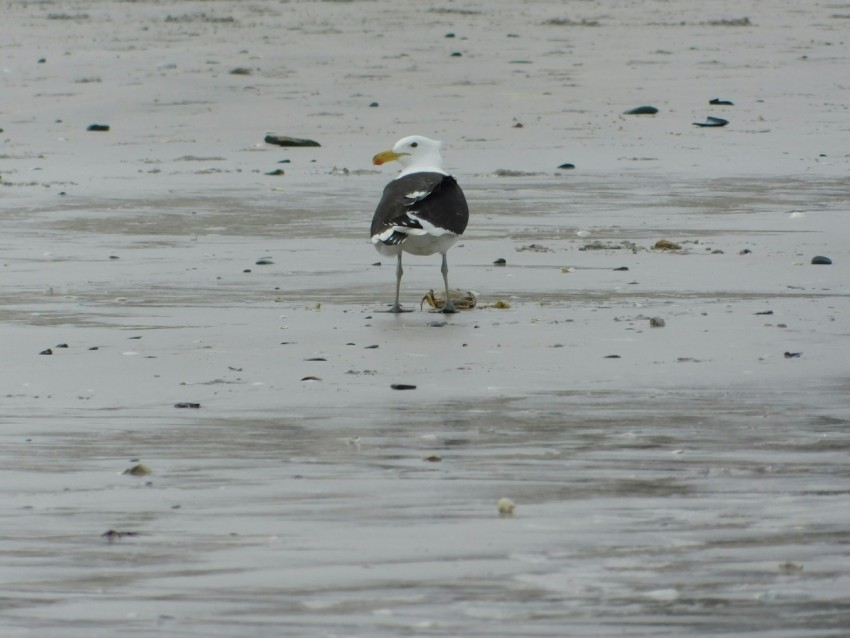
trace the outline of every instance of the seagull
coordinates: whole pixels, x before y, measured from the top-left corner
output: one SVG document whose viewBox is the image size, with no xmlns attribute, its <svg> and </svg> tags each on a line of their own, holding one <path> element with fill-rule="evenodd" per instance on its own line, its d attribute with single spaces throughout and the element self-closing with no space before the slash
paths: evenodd
<svg viewBox="0 0 850 638">
<path fill-rule="evenodd" d="M 400 284 L 403 273 L 402 252 L 425 256 L 440 252 L 442 256 L 442 272 L 446 293 L 446 303 L 442 309 L 442 313 L 453 313 L 457 311 L 449 296 L 447 252 L 465 230 L 469 213 L 465 196 L 454 178 L 443 169 L 440 151 L 442 142 L 417 135 L 401 138 L 390 150 L 378 153 L 373 158 L 373 164 L 380 165 L 390 161 L 398 161 L 403 168 L 398 176 L 385 187 L 371 224 L 371 241 L 381 255 L 397 257 L 395 301 L 389 312 L 398 313 L 404 312 L 399 303 Z"/>
</svg>

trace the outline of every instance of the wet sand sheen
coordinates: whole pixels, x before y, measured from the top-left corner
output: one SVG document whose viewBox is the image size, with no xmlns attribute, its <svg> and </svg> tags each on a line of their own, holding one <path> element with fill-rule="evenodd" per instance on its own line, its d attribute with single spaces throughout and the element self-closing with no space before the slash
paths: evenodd
<svg viewBox="0 0 850 638">
<path fill-rule="evenodd" d="M 754 7 L 745 25 L 735 5 L 647 3 L 619 6 L 495 2 L 463 10 L 440 4 L 257 2 L 247 4 L 81 3 L 73 13 L 35 4 L 8 7 L 9 39 L 0 38 L 9 105 L 3 119 L 0 326 L 2 337 L 0 633 L 12 635 L 305 636 L 736 636 L 758 638 L 843 636 L 850 623 L 846 501 L 850 486 L 850 368 L 846 154 L 840 135 L 846 91 L 831 79 L 847 66 L 833 9 Z M 448 318 L 422 310 L 396 318 L 380 311 L 393 299 L 393 265 L 379 264 L 367 238 L 372 210 L 387 178 L 367 165 L 373 152 L 414 131 L 446 140 L 449 163 L 471 202 L 471 227 L 452 251 L 452 284 L 478 293 L 479 307 Z M 413 306 L 440 282 L 437 258 L 410 258 L 405 267 L 403 304 Z M 319 149 L 282 149 L 261 143 L 268 130 L 320 139 Z M 731 121 L 719 131 L 692 127 L 711 113 Z M 652 116 L 621 116 L 626 109 L 652 102 L 660 111 Z M 706 101 L 720 94 L 736 103 L 719 112 Z M 502 496 L 517 504 L 513 517 L 498 515 Z M 77 45 L 85 37 L 108 45 L 86 52 Z M 829 255 L 834 266 L 811 266 L 813 255 Z M 108 133 L 83 130 L 95 121 L 111 124 Z M 655 250 L 657 240 L 675 242 L 679 250 Z M 123 474 L 141 462 L 151 474 Z"/>
</svg>

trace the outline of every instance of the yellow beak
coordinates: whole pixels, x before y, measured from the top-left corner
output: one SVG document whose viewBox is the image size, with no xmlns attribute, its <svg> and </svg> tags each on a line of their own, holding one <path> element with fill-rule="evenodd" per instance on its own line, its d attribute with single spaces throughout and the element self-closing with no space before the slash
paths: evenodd
<svg viewBox="0 0 850 638">
<path fill-rule="evenodd" d="M 386 150 L 388 151 L 383 151 L 374 155 L 373 160 L 372 159 L 374 165 L 381 165 L 387 162 L 398 160 L 401 156 L 408 155 L 408 153 L 397 153 L 391 150 Z"/>
</svg>

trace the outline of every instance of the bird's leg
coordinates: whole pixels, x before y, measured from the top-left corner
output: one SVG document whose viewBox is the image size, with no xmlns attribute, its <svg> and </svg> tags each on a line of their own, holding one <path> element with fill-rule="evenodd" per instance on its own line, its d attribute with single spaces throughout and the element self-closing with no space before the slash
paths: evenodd
<svg viewBox="0 0 850 638">
<path fill-rule="evenodd" d="M 390 311 L 394 313 L 399 313 L 403 312 L 399 302 L 400 292 L 400 286 L 403 273 L 402 262 L 402 254 L 400 251 L 397 258 L 396 279 L 397 277 L 396 287 L 395 301 Z"/>
<path fill-rule="evenodd" d="M 444 313 L 453 313 L 458 312 L 450 298 L 448 280 L 447 276 L 448 272 L 447 259 L 445 252 L 442 256 L 442 264 L 441 271 L 443 276 L 445 287 L 446 300 L 441 312 Z"/>
</svg>

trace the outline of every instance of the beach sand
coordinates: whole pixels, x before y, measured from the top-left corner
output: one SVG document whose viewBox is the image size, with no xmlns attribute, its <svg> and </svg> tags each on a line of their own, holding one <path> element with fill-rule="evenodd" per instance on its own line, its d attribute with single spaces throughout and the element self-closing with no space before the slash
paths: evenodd
<svg viewBox="0 0 850 638">
<path fill-rule="evenodd" d="M 850 4 L 822 2 L 506 2 L 123 2 L 8 2 L 0 26 L 0 263 L 2 267 L 0 403 L 0 633 L 4 636 L 723 636 L 771 638 L 845 636 L 850 622 L 850 551 L 847 546 L 850 430 L 850 255 L 847 49 Z M 439 257 L 406 257 L 401 301 L 415 312 L 389 315 L 396 274 L 367 241 L 371 214 L 396 166 L 373 167 L 371 156 L 413 132 L 444 140 L 446 165 L 466 191 L 471 211 L 470 228 L 449 254 L 451 285 L 478 294 L 478 307 L 448 317 L 419 308 L 423 294 L 442 285 Z M 263 142 L 268 132 L 317 140 L 321 147 L 283 148 Z M 516 503 L 513 516 L 499 516 L 500 497 Z M 710 116 L 729 120 L 723 128 L 696 127 Z M 623 115 L 645 104 L 658 108 L 656 115 Z"/>
</svg>

